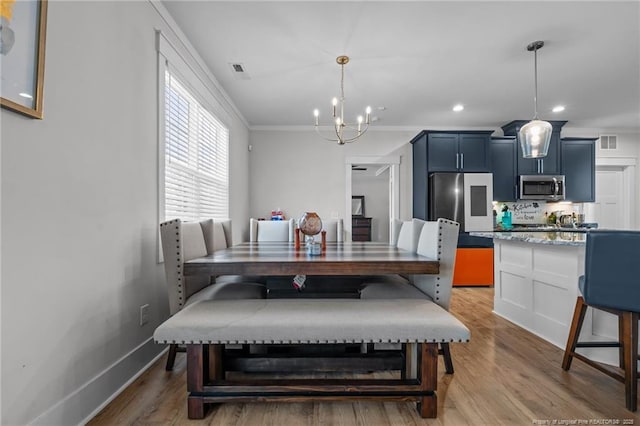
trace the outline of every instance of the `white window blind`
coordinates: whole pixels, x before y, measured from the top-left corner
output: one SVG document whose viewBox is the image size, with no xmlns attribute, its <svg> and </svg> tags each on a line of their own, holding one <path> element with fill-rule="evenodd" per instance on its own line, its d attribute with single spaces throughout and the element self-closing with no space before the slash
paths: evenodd
<svg viewBox="0 0 640 426">
<path fill-rule="evenodd" d="M 183 220 L 198 220 L 204 218 L 227 218 L 229 214 L 229 197 L 228 160 L 229 130 L 201 104 L 168 68 L 165 73 L 165 188 L 164 199 L 166 219 L 179 218 Z"/>
</svg>

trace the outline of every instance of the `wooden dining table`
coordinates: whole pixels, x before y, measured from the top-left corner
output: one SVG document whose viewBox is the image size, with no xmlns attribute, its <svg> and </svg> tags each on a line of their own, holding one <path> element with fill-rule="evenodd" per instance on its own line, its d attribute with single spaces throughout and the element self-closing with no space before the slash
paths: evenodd
<svg viewBox="0 0 640 426">
<path fill-rule="evenodd" d="M 184 262 L 184 276 L 249 275 L 280 276 L 285 275 L 374 275 L 397 274 L 437 274 L 439 270 L 439 261 L 381 242 L 327 242 L 320 255 L 308 255 L 305 245 L 297 249 L 293 242 L 246 242 L 217 251 L 211 255 Z"/>
</svg>

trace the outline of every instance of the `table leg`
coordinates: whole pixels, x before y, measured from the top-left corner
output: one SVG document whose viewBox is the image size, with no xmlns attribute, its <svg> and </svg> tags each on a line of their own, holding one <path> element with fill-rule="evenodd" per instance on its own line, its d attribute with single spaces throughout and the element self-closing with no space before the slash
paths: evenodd
<svg viewBox="0 0 640 426">
<path fill-rule="evenodd" d="M 438 343 L 421 343 L 418 350 L 419 356 L 418 371 L 418 375 L 420 379 L 421 386 L 421 390 L 431 394 L 422 397 L 417 405 L 418 411 L 423 418 L 433 418 L 437 417 L 437 397 L 436 393 L 437 387 Z"/>
<path fill-rule="evenodd" d="M 189 393 L 196 392 L 202 392 L 204 388 L 204 358 L 203 353 L 204 345 L 200 344 L 187 344 L 187 390 Z M 188 419 L 200 419 L 204 418 L 204 403 L 203 398 L 189 395 L 188 398 Z"/>
</svg>

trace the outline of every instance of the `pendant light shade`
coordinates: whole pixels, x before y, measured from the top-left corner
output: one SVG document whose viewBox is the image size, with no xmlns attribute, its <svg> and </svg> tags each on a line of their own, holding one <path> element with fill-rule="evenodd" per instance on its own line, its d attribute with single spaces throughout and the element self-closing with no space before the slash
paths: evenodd
<svg viewBox="0 0 640 426">
<path fill-rule="evenodd" d="M 538 158 L 546 156 L 549 148 L 552 132 L 552 125 L 548 122 L 534 119 L 523 126 L 519 132 L 519 138 L 524 158 Z"/>
<path fill-rule="evenodd" d="M 544 46 L 544 41 L 536 41 L 531 43 L 527 47 L 527 51 L 534 51 L 534 119 L 521 128 L 518 135 L 520 142 L 524 158 L 540 158 L 546 156 L 549 148 L 552 132 L 552 127 L 550 123 L 545 121 L 539 120 L 537 114 L 537 50 Z"/>
</svg>

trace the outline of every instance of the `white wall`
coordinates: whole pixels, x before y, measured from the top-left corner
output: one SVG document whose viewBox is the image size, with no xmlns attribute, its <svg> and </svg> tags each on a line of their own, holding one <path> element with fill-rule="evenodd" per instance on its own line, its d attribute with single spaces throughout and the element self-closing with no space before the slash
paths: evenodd
<svg viewBox="0 0 640 426">
<path fill-rule="evenodd" d="M 412 151 L 409 142 L 418 132 L 414 131 L 399 131 L 371 130 L 357 142 L 342 146 L 323 140 L 311 128 L 307 130 L 255 130 L 250 132 L 250 140 L 253 148 L 250 154 L 250 212 L 253 217 L 267 217 L 274 208 L 280 207 L 288 217 L 298 218 L 306 211 L 315 211 L 322 217 L 330 218 L 334 212 L 347 221 L 351 218 L 346 216 L 347 208 L 345 204 L 345 187 L 346 183 L 345 158 L 356 156 L 382 156 L 393 155 L 401 157 L 400 172 L 400 218 L 409 219 L 412 214 Z"/>
<path fill-rule="evenodd" d="M 2 320 L 2 424 L 78 424 L 163 349 L 149 341 L 153 331 L 169 314 L 162 265 L 157 264 L 157 59 L 154 29 L 161 29 L 175 39 L 165 22 L 149 2 L 55 2 L 50 2 L 47 29 L 43 120 L 29 119 L 3 109 L 1 134 Z M 231 202 L 231 215 L 237 227 L 236 239 L 240 239 L 248 212 L 248 129 L 234 113 L 231 134 L 231 186 L 234 194 L 244 194 Z M 138 324 L 140 304 L 150 304 L 150 322 L 141 328 Z"/>
<path fill-rule="evenodd" d="M 357 172 L 352 173 L 352 195 L 365 195 L 365 217 L 372 217 L 371 233 L 372 241 L 385 242 L 389 242 L 389 208 L 390 204 L 389 199 L 389 168 L 378 176 L 369 175 L 367 176 L 362 176 Z M 376 169 L 381 165 L 367 166 Z"/>
</svg>

